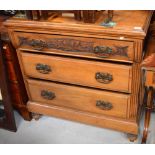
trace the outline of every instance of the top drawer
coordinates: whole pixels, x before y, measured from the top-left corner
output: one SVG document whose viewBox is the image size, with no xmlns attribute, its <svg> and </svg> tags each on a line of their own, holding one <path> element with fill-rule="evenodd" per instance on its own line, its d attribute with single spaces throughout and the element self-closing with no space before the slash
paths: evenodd
<svg viewBox="0 0 155 155">
<path fill-rule="evenodd" d="M 54 54 L 67 55 L 79 57 L 93 58 L 98 59 L 106 59 L 110 60 L 128 62 L 132 62 L 134 59 L 133 42 L 120 40 L 100 39 L 92 38 L 76 37 L 57 35 L 41 34 L 33 33 L 29 33 L 15 32 L 15 41 L 18 47 L 22 48 L 23 49 L 27 49 L 39 52 L 54 53 Z"/>
</svg>

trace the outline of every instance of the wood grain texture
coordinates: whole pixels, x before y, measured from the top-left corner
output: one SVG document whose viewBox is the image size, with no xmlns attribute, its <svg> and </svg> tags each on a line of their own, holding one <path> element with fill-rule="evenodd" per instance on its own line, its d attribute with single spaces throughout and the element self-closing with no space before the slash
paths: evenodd
<svg viewBox="0 0 155 155">
<path fill-rule="evenodd" d="M 138 133 L 139 111 L 141 104 L 143 93 L 140 64 L 143 58 L 143 52 L 144 40 L 147 34 L 148 29 L 152 14 L 152 11 L 116 11 L 113 19 L 117 24 L 112 28 L 106 28 L 100 25 L 105 16 L 98 19 L 95 24 L 85 24 L 76 21 L 70 18 L 59 17 L 42 21 L 33 21 L 13 18 L 4 23 L 8 29 L 8 31 L 13 44 L 17 51 L 19 60 L 23 75 L 29 99 L 27 106 L 31 112 L 59 117 L 104 127 L 110 128 L 137 135 Z M 107 46 L 113 49 L 116 46 L 126 46 L 128 58 L 124 56 L 112 55 L 102 58 L 97 57 L 92 51 L 94 50 L 96 46 Z M 118 108 L 112 112 L 100 113 L 93 105 L 95 99 L 102 96 L 102 97 L 110 102 L 113 101 L 114 106 Z M 40 90 L 45 87 L 48 88 L 48 92 L 54 90 L 58 94 L 60 93 L 62 97 L 48 102 L 39 97 Z M 110 83 L 104 85 L 95 81 L 94 73 L 103 71 L 102 72 L 112 73 L 114 78 Z M 46 68 L 51 69 L 48 73 L 43 75 L 36 70 L 36 63 L 41 63 Z M 38 83 L 37 81 L 28 83 L 32 77 L 37 80 L 41 80 L 38 85 L 33 83 Z M 116 104 L 118 94 L 121 94 L 121 99 Z M 113 94 L 113 97 L 107 97 L 109 94 Z M 123 96 L 129 96 L 128 101 Z M 45 93 L 47 98 L 50 93 Z M 67 96 L 69 93 L 72 97 L 70 98 Z M 19 41 L 19 37 L 24 37 Z M 103 52 L 101 47 L 99 52 Z M 87 102 L 82 103 L 83 100 Z M 88 109 L 85 107 L 89 105 Z"/>
<path fill-rule="evenodd" d="M 130 38 L 143 39 L 146 35 L 153 11 L 116 11 L 113 19 L 117 24 L 115 27 L 111 28 L 106 28 L 102 26 L 100 26 L 100 23 L 104 21 L 106 15 L 102 17 L 93 25 L 91 24 L 86 24 L 77 22 L 73 19 L 63 18 L 57 18 L 53 20 L 48 20 L 40 22 L 40 24 L 36 24 L 38 23 L 37 21 L 25 20 L 21 19 L 13 18 L 5 22 L 5 27 L 6 25 L 9 29 L 12 28 L 15 30 L 22 31 L 23 28 L 25 31 L 33 32 L 33 28 L 37 31 L 35 32 L 41 31 L 45 33 L 55 33 L 60 35 L 61 34 L 67 34 L 71 31 L 72 36 L 83 35 L 88 36 L 93 35 L 98 36 L 98 38 L 105 36 L 109 36 L 107 37 L 113 36 L 118 37 L 116 38 L 123 36 L 127 38 Z M 70 27 L 70 29 L 67 28 Z"/>
<path fill-rule="evenodd" d="M 155 55 L 155 45 L 154 30 L 155 25 L 153 23 L 150 27 L 150 35 L 148 39 L 148 43 L 146 47 L 147 53 L 146 51 L 145 58 L 142 63 L 142 68 L 143 74 L 142 76 L 144 80 L 143 81 L 143 85 L 145 86 L 146 94 L 146 98 L 148 100 L 144 102 L 147 102 L 143 104 L 145 104 L 145 112 L 144 127 L 142 141 L 141 143 L 146 143 L 148 134 L 149 132 L 149 125 L 151 116 L 151 112 L 154 111 L 155 108 L 154 103 L 155 84 L 155 67 L 154 63 L 155 59 L 154 53 Z"/>
<path fill-rule="evenodd" d="M 25 53 L 19 51 L 19 56 L 23 67 L 24 73 L 26 76 L 48 80 L 58 81 L 63 82 L 75 84 L 104 89 L 114 90 L 118 91 L 127 92 L 131 92 L 131 84 L 132 74 L 130 74 L 132 69 L 132 67 L 127 65 L 119 65 L 110 63 L 98 62 L 76 59 L 66 58 L 53 56 L 39 55 L 35 54 Z M 95 77 L 98 72 L 112 75 L 113 80 L 106 84 L 99 82 Z M 51 69 L 51 70 L 48 74 L 40 73 L 36 68 L 37 64 L 39 64 L 48 65 Z"/>
<path fill-rule="evenodd" d="M 145 76 L 147 77 L 145 83 L 145 85 L 149 87 L 149 86 L 154 87 L 155 87 L 155 72 L 151 71 L 146 71 Z"/>
<path fill-rule="evenodd" d="M 137 135 L 138 133 L 138 125 L 136 121 L 131 121 L 124 119 L 120 119 L 104 116 L 102 114 L 102 116 L 88 113 L 70 109 L 57 106 L 48 105 L 44 105 L 37 102 L 35 102 L 29 101 L 27 106 L 28 106 L 29 111 L 41 114 L 52 116 L 56 117 L 80 122 L 97 126 L 107 128 L 109 128 L 127 133 L 132 133 Z"/>
<path fill-rule="evenodd" d="M 128 104 L 130 104 L 130 95 L 123 94 L 97 90 L 80 87 L 64 85 L 65 84 L 58 84 L 51 82 L 47 82 L 32 80 L 27 80 L 28 89 L 29 93 L 30 94 L 29 99 L 34 102 L 40 102 L 40 104 L 45 103 L 49 105 L 57 105 L 57 106 L 69 108 L 77 110 L 84 111 L 92 113 L 102 114 L 124 118 L 127 118 L 126 113 Z M 95 106 L 97 101 L 103 101 L 103 102 L 112 104 L 112 108 L 109 110 L 103 110 L 99 107 Z M 42 91 L 46 91 L 51 92 L 55 94 L 55 98 L 51 99 L 44 98 L 41 94 Z"/>
<path fill-rule="evenodd" d="M 0 37 L 0 86 L 2 99 L 2 103 L 4 108 L 3 110 L 1 106 L 0 108 L 1 112 L 2 113 L 0 119 L 0 128 L 2 128 L 12 131 L 17 131 L 14 115 L 12 106 L 12 102 L 10 92 L 9 82 L 7 68 L 6 69 L 6 64 L 4 56 L 4 53 L 2 49 L 2 42 Z"/>
<path fill-rule="evenodd" d="M 102 39 L 92 38 L 67 36 L 63 35 L 49 35 L 35 33 L 31 33 L 15 32 L 14 35 L 15 40 L 14 40 L 16 45 L 22 49 L 27 49 L 38 52 L 42 52 L 54 54 L 65 55 L 73 56 L 77 57 L 92 58 L 102 60 L 109 60 L 118 61 L 123 62 L 121 61 L 131 62 L 135 59 L 134 56 L 134 49 L 133 45 L 134 45 L 132 41 L 126 41 L 118 39 L 113 40 L 109 39 Z M 98 48 L 104 48 L 103 50 L 105 50 L 102 52 L 97 52 L 95 49 Z M 106 52 L 105 48 L 110 48 L 111 52 Z"/>
<path fill-rule="evenodd" d="M 9 85 L 11 94 L 10 94 L 11 96 L 13 105 L 17 110 L 23 117 L 26 120 L 31 120 L 31 116 L 27 109 L 26 105 L 25 105 L 27 101 L 28 100 L 27 95 L 23 81 L 21 73 L 17 59 L 17 56 L 14 49 L 9 41 L 3 40 L 3 46 L 4 58 L 6 63 L 6 67 L 8 72 Z"/>
<path fill-rule="evenodd" d="M 145 119 L 144 124 L 144 128 L 142 140 L 142 143 L 146 143 L 148 133 L 149 129 L 148 131 L 151 116 L 151 112 L 153 105 L 153 96 L 154 92 L 153 87 L 148 88 L 150 87 L 148 87 L 147 97 L 147 101 L 145 109 L 145 117 L 144 121 Z"/>
</svg>

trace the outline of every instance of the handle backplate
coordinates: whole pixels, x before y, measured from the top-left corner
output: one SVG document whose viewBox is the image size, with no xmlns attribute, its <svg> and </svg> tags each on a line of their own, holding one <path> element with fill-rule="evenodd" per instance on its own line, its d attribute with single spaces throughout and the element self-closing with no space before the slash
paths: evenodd
<svg viewBox="0 0 155 155">
<path fill-rule="evenodd" d="M 110 56 L 113 52 L 112 48 L 111 48 L 107 46 L 98 46 L 94 47 L 94 53 L 99 57 L 106 58 Z"/>
<path fill-rule="evenodd" d="M 108 84 L 113 81 L 113 76 L 110 74 L 109 73 L 97 72 L 95 75 L 95 79 L 99 82 L 101 83 Z"/>
<path fill-rule="evenodd" d="M 97 101 L 96 102 L 96 107 L 97 107 L 103 110 L 110 110 L 114 107 L 113 106 L 110 102 L 107 102 L 99 100 Z"/>
<path fill-rule="evenodd" d="M 55 98 L 56 97 L 54 92 L 49 91 L 45 90 L 42 90 L 41 93 L 41 97 L 45 98 L 43 99 L 51 100 Z"/>
<path fill-rule="evenodd" d="M 42 40 L 38 40 L 32 39 L 30 43 L 30 44 L 33 48 L 33 49 L 41 51 L 39 50 L 42 50 L 47 47 L 47 43 L 46 42 Z"/>
<path fill-rule="evenodd" d="M 45 64 L 39 63 L 37 64 L 36 65 L 36 70 L 40 73 L 44 74 L 48 74 L 52 71 L 50 66 Z"/>
</svg>

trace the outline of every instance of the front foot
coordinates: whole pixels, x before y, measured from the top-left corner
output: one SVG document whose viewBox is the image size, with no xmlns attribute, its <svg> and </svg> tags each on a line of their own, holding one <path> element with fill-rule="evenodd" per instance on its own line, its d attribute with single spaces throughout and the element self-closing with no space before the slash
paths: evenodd
<svg viewBox="0 0 155 155">
<path fill-rule="evenodd" d="M 41 117 L 42 115 L 41 114 L 33 113 L 32 114 L 32 118 L 36 120 L 37 122 Z"/>
<path fill-rule="evenodd" d="M 137 140 L 138 136 L 139 135 L 131 134 L 127 134 L 127 136 L 130 142 L 133 142 Z"/>
</svg>

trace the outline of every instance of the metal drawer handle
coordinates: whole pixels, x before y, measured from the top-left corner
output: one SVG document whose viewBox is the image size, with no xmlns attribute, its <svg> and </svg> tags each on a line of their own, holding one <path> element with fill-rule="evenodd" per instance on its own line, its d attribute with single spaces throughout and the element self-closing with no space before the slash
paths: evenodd
<svg viewBox="0 0 155 155">
<path fill-rule="evenodd" d="M 38 63 L 37 65 L 36 63 L 36 69 L 39 73 L 46 74 L 50 74 L 48 73 L 52 71 L 50 66 L 45 64 Z"/>
<path fill-rule="evenodd" d="M 31 40 L 30 44 L 35 50 L 42 50 L 47 47 L 47 43 L 45 41 L 32 39 L 32 42 Z"/>
<path fill-rule="evenodd" d="M 54 99 L 56 97 L 54 92 L 49 91 L 45 90 L 42 90 L 41 92 L 41 96 L 45 99 L 50 100 Z"/>
<path fill-rule="evenodd" d="M 113 76 L 110 74 L 109 73 L 97 72 L 95 75 L 95 79 L 99 82 L 101 83 L 108 84 L 112 81 L 113 81 Z"/>
<path fill-rule="evenodd" d="M 97 101 L 96 102 L 96 107 L 97 107 L 103 110 L 110 110 L 114 107 L 113 106 L 110 102 L 107 102 L 99 100 Z"/>
<path fill-rule="evenodd" d="M 95 47 L 94 48 L 94 53 L 98 55 L 99 57 L 106 58 L 110 56 L 113 52 L 112 48 L 111 48 L 107 46 L 97 46 Z"/>
</svg>

